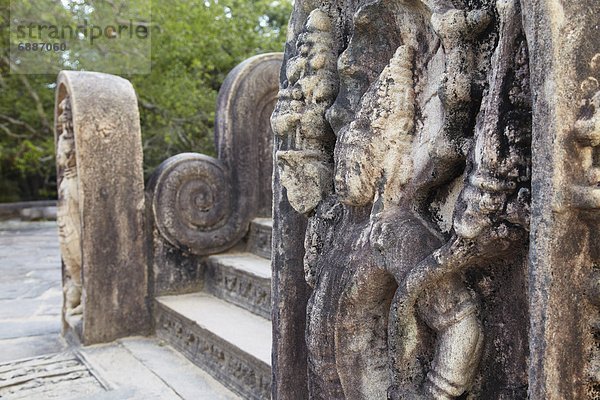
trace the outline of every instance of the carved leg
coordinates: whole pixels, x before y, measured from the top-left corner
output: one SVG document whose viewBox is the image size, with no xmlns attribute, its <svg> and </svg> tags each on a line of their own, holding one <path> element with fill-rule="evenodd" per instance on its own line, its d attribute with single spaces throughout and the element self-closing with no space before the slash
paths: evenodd
<svg viewBox="0 0 600 400">
<path fill-rule="evenodd" d="M 438 332 L 436 354 L 431 369 L 427 375 L 427 380 L 424 386 L 424 391 L 431 398 L 438 400 L 451 400 L 463 394 L 468 388 L 473 378 L 482 353 L 483 343 L 483 333 L 481 325 L 474 311 L 462 317 L 462 320 L 456 322 L 442 331 Z"/>
<path fill-rule="evenodd" d="M 435 352 L 433 360 L 422 385 L 422 376 L 419 372 L 422 365 L 414 360 L 420 357 L 427 346 L 425 342 L 426 335 L 415 317 L 414 300 L 402 290 L 397 292 L 392 305 L 391 332 L 390 336 L 395 342 L 390 345 L 396 352 L 391 354 L 393 364 L 399 370 L 404 369 L 395 380 L 396 386 L 391 387 L 388 393 L 388 398 L 394 400 L 406 399 L 411 400 L 451 400 L 463 394 L 468 388 L 474 376 L 482 354 L 483 332 L 477 317 L 477 307 L 470 294 L 466 289 L 458 274 L 451 274 L 434 284 L 429 285 L 417 303 L 418 315 L 436 334 Z M 407 366 L 413 370 L 401 376 L 407 370 Z"/>
<path fill-rule="evenodd" d="M 306 342 L 308 353 L 308 371 L 309 395 L 311 400 L 324 399 L 322 400 L 344 399 L 343 391 L 341 385 L 336 366 L 334 338 L 335 329 L 334 324 L 335 314 L 337 310 L 337 300 L 339 300 L 338 288 L 339 276 L 333 276 L 335 272 L 330 269 L 322 273 L 319 277 L 316 287 L 309 300 L 307 311 Z"/>
<path fill-rule="evenodd" d="M 339 309 L 336 316 L 335 337 L 336 364 L 345 399 L 359 400 L 384 399 L 390 383 L 387 342 L 388 311 L 397 286 L 394 277 L 384 270 L 377 267 L 369 260 L 368 249 L 363 249 L 363 253 L 357 252 L 355 259 L 362 262 L 348 279 L 343 277 L 344 291 L 339 303 Z"/>
<path fill-rule="evenodd" d="M 490 228 L 480 235 L 476 241 L 455 237 L 412 268 L 400 283 L 392 302 L 389 331 L 390 341 L 390 356 L 393 369 L 395 387 L 390 388 L 390 399 L 440 399 L 451 399 L 460 395 L 467 389 L 474 375 L 481 356 L 483 335 L 480 325 L 476 318 L 476 305 L 460 279 L 460 271 L 470 265 L 476 265 L 492 256 L 499 257 L 506 253 L 522 234 L 519 228 L 500 224 Z M 415 303 L 418 305 L 418 316 L 437 333 L 436 352 L 426 378 L 422 376 L 424 362 L 418 358 L 427 350 L 426 340 L 427 336 L 416 317 Z"/>
<path fill-rule="evenodd" d="M 65 286 L 65 306 L 67 315 L 75 315 L 82 314 L 83 310 L 83 306 L 81 303 L 82 285 L 77 283 L 72 279 L 70 277 Z"/>
<path fill-rule="evenodd" d="M 309 393 L 310 399 L 344 399 L 343 392 L 337 370 L 335 348 L 335 320 L 339 305 L 339 301 L 342 291 L 341 279 L 348 267 L 343 257 L 336 255 L 331 246 L 335 243 L 335 237 L 345 230 L 342 225 L 346 219 L 343 208 L 336 200 L 335 196 L 330 196 L 318 205 L 313 216 L 309 217 L 305 240 L 305 250 L 304 265 L 307 282 L 314 290 L 309 299 L 307 307 L 306 332 L 306 341 L 308 353 L 308 371 Z M 335 244 L 344 247 L 343 243 Z"/>
</svg>

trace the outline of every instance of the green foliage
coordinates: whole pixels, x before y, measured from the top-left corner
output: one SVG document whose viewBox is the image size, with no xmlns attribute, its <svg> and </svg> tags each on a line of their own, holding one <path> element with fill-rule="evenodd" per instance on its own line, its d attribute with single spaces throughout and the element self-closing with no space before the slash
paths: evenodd
<svg viewBox="0 0 600 400">
<path fill-rule="evenodd" d="M 213 123 L 217 92 L 227 73 L 240 62 L 253 55 L 270 51 L 282 51 L 285 38 L 285 28 L 292 5 L 287 1 L 255 0 L 182 0 L 174 2 L 154 2 L 152 12 L 152 70 L 150 76 L 132 76 L 131 79 L 138 93 L 145 145 L 145 154 L 147 171 L 171 155 L 191 150 L 213 154 Z"/>
<path fill-rule="evenodd" d="M 214 114 L 217 92 L 227 73 L 241 61 L 256 54 L 273 51 L 282 51 L 285 39 L 285 32 L 292 0 L 178 0 L 176 1 L 152 1 L 151 36 L 151 71 L 149 75 L 121 75 L 133 82 L 138 98 L 142 127 L 145 163 L 144 167 L 147 175 L 161 162 L 170 156 L 181 152 L 190 151 L 214 154 L 213 136 Z M 9 0 L 0 0 L 0 114 L 0 202 L 55 197 L 55 170 L 53 132 L 54 91 L 56 75 L 28 75 L 10 74 L 8 8 Z M 118 7 L 119 0 L 78 0 L 69 2 L 73 8 L 52 17 L 67 21 L 73 13 L 81 12 L 81 4 L 93 4 L 96 13 L 108 12 L 106 7 Z M 85 48 L 72 52 L 70 62 L 80 69 L 92 69 L 102 72 L 108 68 L 107 61 L 98 56 L 93 66 L 77 62 L 79 57 L 90 59 L 90 54 L 82 55 Z M 37 0 L 18 0 L 21 7 L 36 7 Z M 135 7 L 139 2 L 128 0 L 128 7 Z M 123 54 L 134 50 L 123 45 Z"/>
</svg>

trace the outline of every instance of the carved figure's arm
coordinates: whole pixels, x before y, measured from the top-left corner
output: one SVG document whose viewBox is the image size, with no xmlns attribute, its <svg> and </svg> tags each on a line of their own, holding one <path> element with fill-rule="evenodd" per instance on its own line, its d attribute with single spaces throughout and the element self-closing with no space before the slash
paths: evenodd
<svg viewBox="0 0 600 400">
<path fill-rule="evenodd" d="M 526 236 L 528 228 L 528 196 L 530 176 L 530 143 L 531 135 L 530 96 L 527 79 L 528 63 L 524 37 L 521 30 L 518 4 L 513 0 L 498 4 L 501 21 L 499 42 L 492 60 L 493 70 L 490 75 L 488 96 L 484 99 L 481 117 L 476 128 L 476 140 L 471 152 L 467 169 L 470 173 L 458 200 L 454 215 L 454 232 L 449 241 L 410 270 L 398 287 L 392 306 L 392 317 L 396 321 L 397 333 L 394 340 L 397 346 L 397 352 L 394 356 L 399 363 L 408 362 L 415 350 L 416 342 L 412 336 L 418 329 L 413 306 L 424 290 L 469 266 L 482 265 L 485 261 L 500 258 L 510 253 L 513 244 Z"/>
</svg>

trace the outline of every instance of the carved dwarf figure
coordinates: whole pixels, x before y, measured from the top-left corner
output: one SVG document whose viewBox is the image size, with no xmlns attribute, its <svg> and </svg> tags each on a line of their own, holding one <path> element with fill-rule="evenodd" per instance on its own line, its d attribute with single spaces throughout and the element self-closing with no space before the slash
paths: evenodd
<svg viewBox="0 0 600 400">
<path fill-rule="evenodd" d="M 80 212 L 79 207 L 78 178 L 77 171 L 75 141 L 72 123 L 70 100 L 67 96 L 59 105 L 61 113 L 58 119 L 59 133 L 57 144 L 57 164 L 60 172 L 62 171 L 60 183 L 58 189 L 58 200 L 57 220 L 59 231 L 60 248 L 66 274 L 64 288 L 66 315 L 76 315 L 82 313 L 81 297 L 82 293 L 82 281 L 81 270 L 82 260 L 80 240 L 81 234 Z"/>
<path fill-rule="evenodd" d="M 517 5 L 513 0 L 499 1 L 497 10 L 457 9 L 442 1 L 433 3 L 432 13 L 404 9 L 398 4 L 395 36 L 386 44 L 396 50 L 380 73 L 367 85 L 357 83 L 356 75 L 365 80 L 372 71 L 349 63 L 361 50 L 366 15 L 385 17 L 389 4 L 377 1 L 356 12 L 354 36 L 338 60 L 339 93 L 330 90 L 318 98 L 309 96 L 318 76 L 320 84 L 331 89 L 338 86 L 337 78 L 328 69 L 337 55 L 322 44 L 333 40 L 332 25 L 324 11 L 314 10 L 298 43 L 299 55 L 287 62 L 287 88 L 283 89 L 272 119 L 275 133 L 287 139 L 292 150 L 277 153 L 282 182 L 292 206 L 309 217 L 306 234 L 304 267 L 307 281 L 314 288 L 307 310 L 307 343 L 309 355 L 309 385 L 311 398 L 344 399 L 425 399 L 448 400 L 461 396 L 471 385 L 483 352 L 483 330 L 476 301 L 463 282 L 462 271 L 499 256 L 521 235 L 528 224 L 529 146 L 529 95 L 526 79 L 527 57 Z M 438 93 L 443 119 L 438 129 L 415 125 L 435 113 L 424 110 L 422 96 L 434 74 L 418 77 L 415 72 L 427 70 L 443 52 L 445 71 Z M 450 223 L 451 231 L 443 232 L 424 211 L 435 192 L 455 181 L 460 182 L 463 169 L 465 179 L 457 199 L 447 201 L 455 211 Z M 494 60 L 477 60 L 473 51 L 477 41 L 492 20 L 492 15 L 499 15 L 500 32 Z M 316 150 L 324 162 L 322 173 L 308 174 L 288 155 Z M 335 127 L 333 190 L 326 182 L 332 178 L 327 156 L 331 153 L 329 126 Z M 431 44 L 431 54 L 419 60 L 416 55 L 424 36 Z M 487 83 L 476 79 L 476 73 L 494 69 Z M 314 110 L 309 119 L 301 117 L 306 109 Z M 490 92 L 482 102 L 484 82 Z M 307 133 L 319 129 L 322 136 Z M 326 75 L 313 65 L 328 70 Z"/>
<path fill-rule="evenodd" d="M 443 242 L 443 236 L 414 209 L 416 188 L 422 183 L 414 179 L 415 169 L 411 161 L 411 152 L 416 143 L 414 136 L 414 90 L 413 73 L 414 49 L 408 46 L 400 46 L 376 82 L 363 98 L 370 100 L 362 104 L 355 120 L 341 131 L 335 148 L 336 190 L 341 202 L 353 206 L 362 206 L 372 202 L 377 205 L 371 216 L 371 224 L 365 228 L 370 233 L 369 244 L 381 254 L 380 259 L 385 269 L 401 283 L 408 272 L 420 259 L 441 246 Z M 437 336 L 437 348 L 422 389 L 422 398 L 449 399 L 459 396 L 467 389 L 473 378 L 482 352 L 483 332 L 477 317 L 477 305 L 457 274 L 430 285 L 418 301 L 418 315 Z M 392 389 L 388 395 L 395 399 L 420 399 L 420 393 Z M 409 244 L 420 244 L 421 249 L 417 250 Z"/>
<path fill-rule="evenodd" d="M 570 199 L 564 199 L 576 206 L 585 209 L 600 209 L 600 165 L 599 161 L 600 155 L 600 53 L 596 53 L 590 63 L 590 69 L 591 75 L 581 83 L 580 87 L 585 97 L 580 112 L 581 116 L 575 124 L 575 140 L 581 149 L 580 154 L 584 170 L 582 182 L 571 189 Z"/>
</svg>

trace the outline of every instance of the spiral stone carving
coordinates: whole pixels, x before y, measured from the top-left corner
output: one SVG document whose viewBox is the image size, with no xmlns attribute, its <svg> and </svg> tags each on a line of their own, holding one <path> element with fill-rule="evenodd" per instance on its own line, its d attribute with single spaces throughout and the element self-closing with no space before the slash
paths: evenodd
<svg viewBox="0 0 600 400">
<path fill-rule="evenodd" d="M 156 224 L 162 236 L 175 246 L 197 254 L 203 254 L 202 249 L 209 249 L 213 251 L 226 248 L 232 233 L 232 225 L 226 223 L 232 214 L 230 180 L 227 172 L 221 161 L 205 155 L 194 153 L 184 153 L 170 158 L 161 164 L 156 173 L 154 185 L 156 189 L 153 200 L 153 208 Z"/>
<path fill-rule="evenodd" d="M 271 204 L 272 147 L 272 133 L 269 122 L 269 117 L 274 107 L 278 86 L 278 78 L 282 60 L 281 52 L 255 56 L 240 64 L 230 72 L 222 86 L 218 96 L 215 126 L 215 143 L 218 156 L 214 158 L 197 153 L 184 153 L 166 160 L 153 175 L 147 189 L 152 199 L 152 211 L 156 228 L 165 241 L 186 253 L 206 255 L 223 251 L 231 247 L 244 237 L 253 218 L 270 216 Z"/>
</svg>

